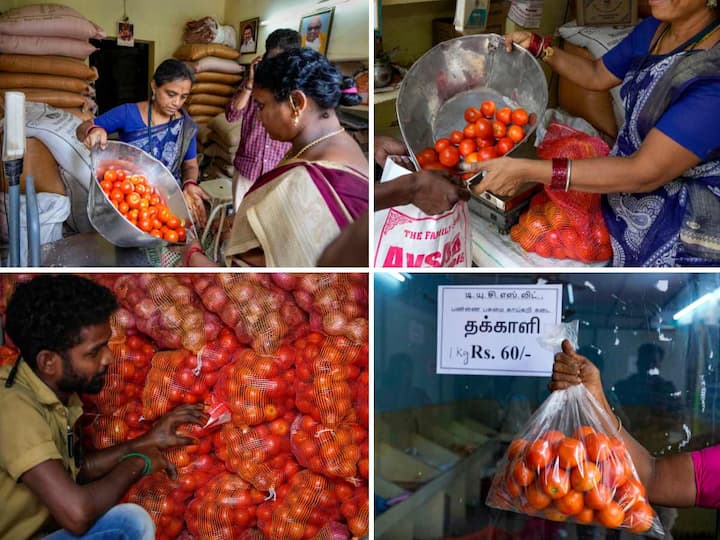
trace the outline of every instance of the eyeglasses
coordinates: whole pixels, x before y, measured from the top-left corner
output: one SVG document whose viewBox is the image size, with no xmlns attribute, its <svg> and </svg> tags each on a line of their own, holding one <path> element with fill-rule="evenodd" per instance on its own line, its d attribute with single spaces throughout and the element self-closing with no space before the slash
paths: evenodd
<svg viewBox="0 0 720 540">
<path fill-rule="evenodd" d="M 320 25 L 316 25 L 318 26 L 308 26 L 307 29 L 309 31 L 315 30 L 319 30 L 323 27 Z"/>
</svg>

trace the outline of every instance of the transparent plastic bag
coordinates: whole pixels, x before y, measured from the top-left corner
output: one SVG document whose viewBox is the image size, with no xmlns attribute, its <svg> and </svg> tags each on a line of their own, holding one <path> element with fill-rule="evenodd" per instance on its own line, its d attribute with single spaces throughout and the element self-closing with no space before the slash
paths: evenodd
<svg viewBox="0 0 720 540">
<path fill-rule="evenodd" d="M 582 384 L 567 389 L 553 392 L 530 418 L 525 427 L 511 443 L 498 465 L 486 502 L 488 506 L 552 520 L 591 524 L 662 538 L 664 532 L 661 522 L 648 502 L 645 488 L 640 481 L 632 459 L 618 433 L 616 420 L 608 416 L 597 401 Z M 558 348 L 565 338 L 576 344 L 577 321 L 569 324 L 560 325 L 541 338 L 544 344 Z"/>
</svg>

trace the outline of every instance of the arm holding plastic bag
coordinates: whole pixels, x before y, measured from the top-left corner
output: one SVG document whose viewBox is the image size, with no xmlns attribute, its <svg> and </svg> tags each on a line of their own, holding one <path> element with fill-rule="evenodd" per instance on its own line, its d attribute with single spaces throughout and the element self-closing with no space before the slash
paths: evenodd
<svg viewBox="0 0 720 540">
<path fill-rule="evenodd" d="M 646 486 L 649 502 L 666 506 L 677 507 L 699 506 L 720 508 L 720 446 L 711 447 L 700 452 L 684 453 L 662 458 L 655 458 L 625 430 L 620 427 L 617 437 L 622 439 L 630 453 L 640 480 Z M 565 340 L 562 344 L 562 352 L 556 354 L 553 369 L 552 379 L 548 386 L 551 391 L 562 390 L 582 383 L 608 414 L 613 418 L 614 414 L 604 394 L 599 370 L 586 358 L 576 353 L 569 341 Z"/>
</svg>

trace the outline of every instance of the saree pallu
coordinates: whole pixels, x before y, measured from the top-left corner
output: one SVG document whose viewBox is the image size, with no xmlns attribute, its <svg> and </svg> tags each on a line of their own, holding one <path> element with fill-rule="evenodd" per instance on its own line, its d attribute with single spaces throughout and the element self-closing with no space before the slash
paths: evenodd
<svg viewBox="0 0 720 540">
<path fill-rule="evenodd" d="M 185 111 L 181 109 L 181 116 L 167 124 L 151 127 L 149 140 L 147 127 L 131 132 L 121 132 L 120 137 L 121 141 L 138 147 L 160 161 L 169 169 L 180 185 L 182 184 L 181 174 L 184 157 L 191 143 L 197 132 L 197 125 Z"/>
<path fill-rule="evenodd" d="M 680 266 L 715 266 L 720 264 L 720 156 L 715 152 L 703 162 L 687 171 L 680 177 L 649 193 L 616 193 L 603 196 L 603 215 L 610 234 L 613 250 L 613 266 L 636 266 L 657 267 Z M 626 108 L 626 121 L 611 152 L 612 156 L 627 157 L 634 154 L 665 111 L 696 81 L 712 79 L 720 82 L 720 46 L 707 51 L 681 52 L 670 55 L 648 66 L 639 61 L 629 71 L 620 91 Z"/>
<path fill-rule="evenodd" d="M 260 247 L 264 252 L 266 266 L 305 267 L 314 267 L 325 247 L 339 235 L 341 231 L 367 209 L 369 184 L 366 176 L 347 166 L 331 162 L 310 162 L 293 160 L 260 177 L 245 196 L 236 214 L 231 235 L 225 249 L 226 264 L 246 265 L 239 255 Z"/>
</svg>

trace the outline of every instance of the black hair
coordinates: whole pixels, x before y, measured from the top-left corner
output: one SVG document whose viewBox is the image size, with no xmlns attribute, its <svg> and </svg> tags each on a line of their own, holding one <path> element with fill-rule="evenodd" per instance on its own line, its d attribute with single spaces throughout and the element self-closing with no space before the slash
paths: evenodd
<svg viewBox="0 0 720 540">
<path fill-rule="evenodd" d="M 277 29 L 267 36 L 265 43 L 266 51 L 272 49 L 278 48 L 287 51 L 301 48 L 301 36 L 299 32 L 291 29 Z"/>
<path fill-rule="evenodd" d="M 663 348 L 656 344 L 652 343 L 645 343 L 638 348 L 637 355 L 637 365 L 639 372 L 644 373 L 657 366 L 656 357 L 661 361 L 664 356 L 664 352 Z"/>
<path fill-rule="evenodd" d="M 181 61 L 173 58 L 163 61 L 157 68 L 153 76 L 153 80 L 158 87 L 159 87 L 170 82 L 181 80 L 190 80 L 193 84 L 195 81 L 195 77 L 193 72 L 188 65 Z"/>
<path fill-rule="evenodd" d="M 88 279 L 70 274 L 50 275 L 44 274 L 24 283 L 18 284 L 8 303 L 6 314 L 6 332 L 19 349 L 23 358 L 33 370 L 37 368 L 36 358 L 39 352 L 46 350 L 62 353 L 81 342 L 80 335 L 83 328 L 108 322 L 112 314 L 119 307 L 116 298 L 108 288 Z M 8 385 L 12 383 L 13 374 L 8 380 Z"/>
<path fill-rule="evenodd" d="M 300 90 L 315 101 L 321 109 L 335 109 L 339 105 L 355 105 L 361 102 L 361 98 L 355 88 L 355 83 L 352 78 L 343 76 L 335 66 L 327 60 L 325 56 L 309 48 L 302 48 L 284 52 L 274 57 L 263 60 L 257 67 L 255 77 L 255 84 L 272 92 L 276 100 L 281 101 L 288 99 L 292 90 Z M 342 91 L 355 89 L 352 93 Z"/>
</svg>

